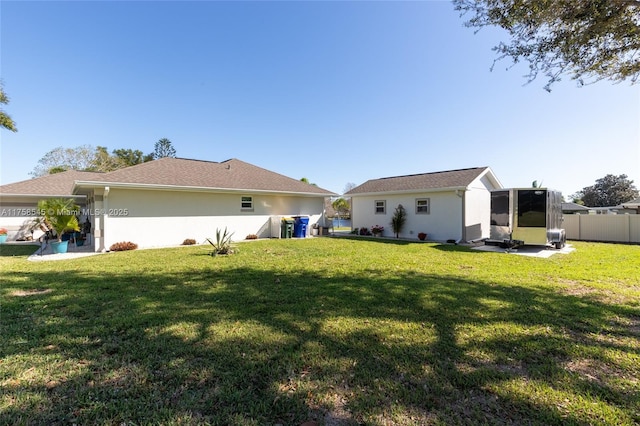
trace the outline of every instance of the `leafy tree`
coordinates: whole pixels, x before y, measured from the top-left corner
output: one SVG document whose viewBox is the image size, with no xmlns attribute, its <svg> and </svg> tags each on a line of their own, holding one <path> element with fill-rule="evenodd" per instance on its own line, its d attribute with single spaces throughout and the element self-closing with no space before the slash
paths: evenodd
<svg viewBox="0 0 640 426">
<path fill-rule="evenodd" d="M 44 157 L 39 160 L 38 164 L 30 174 L 35 177 L 62 172 L 68 170 L 77 170 L 107 172 L 152 160 L 153 154 L 143 154 L 142 151 L 122 148 L 115 150 L 110 154 L 106 147 L 100 146 L 96 148 L 90 145 L 84 145 L 74 148 L 68 148 L 58 147 L 46 153 Z"/>
<path fill-rule="evenodd" d="M 48 170 L 47 174 L 54 174 L 64 172 L 68 170 L 68 169 L 63 166 L 54 166 Z"/>
<path fill-rule="evenodd" d="M 98 146 L 95 151 L 94 158 L 92 164 L 89 168 L 90 171 L 107 172 L 116 170 L 125 166 L 121 160 L 118 157 L 110 155 L 106 147 Z"/>
<path fill-rule="evenodd" d="M 157 142 L 155 143 L 154 152 L 154 159 L 164 158 L 165 157 L 169 157 L 176 158 L 176 151 L 172 144 L 170 140 L 166 138 L 162 138 Z"/>
<path fill-rule="evenodd" d="M 406 222 L 407 216 L 406 211 L 402 205 L 403 204 L 399 204 L 396 208 L 390 224 L 392 225 L 392 229 L 396 236 L 396 238 L 399 238 L 399 234 L 402 230 Z"/>
<path fill-rule="evenodd" d="M 1 127 L 14 132 L 17 132 L 17 128 L 14 121 L 12 119 L 1 107 L 0 110 L 0 127 Z M 0 84 L 0 104 L 6 105 L 10 101 L 3 88 Z"/>
<path fill-rule="evenodd" d="M 317 184 L 315 183 L 311 183 L 308 178 L 304 177 L 303 176 L 300 180 L 300 181 L 313 186 L 317 186 Z"/>
<path fill-rule="evenodd" d="M 609 174 L 604 177 L 596 180 L 596 184 L 584 188 L 576 194 L 580 197 L 585 206 L 592 207 L 598 207 L 615 206 L 633 200 L 639 196 L 639 190 L 633 185 L 633 181 L 628 179 L 627 175 L 624 174 L 617 176 Z"/>
<path fill-rule="evenodd" d="M 339 198 L 334 201 L 333 200 L 332 206 L 333 208 L 340 216 L 345 217 L 349 214 L 350 210 L 350 205 L 348 201 L 344 198 Z"/>
<path fill-rule="evenodd" d="M 94 165 L 95 155 L 96 150 L 90 145 L 82 145 L 75 148 L 68 148 L 58 147 L 48 152 L 39 160 L 37 165 L 30 174 L 36 177 L 67 170 L 91 170 Z"/>
<path fill-rule="evenodd" d="M 575 193 L 568 196 L 570 202 L 576 203 L 574 204 L 584 205 L 584 202 L 581 197 L 582 197 L 582 193 L 579 191 Z"/>
<path fill-rule="evenodd" d="M 548 79 L 545 89 L 549 91 L 552 84 L 560 80 L 561 75 L 568 74 L 581 85 L 605 79 L 617 82 L 628 80 L 632 83 L 636 83 L 640 74 L 640 1 L 634 0 L 453 0 L 455 9 L 461 12 L 462 16 L 470 14 L 471 18 L 464 25 L 480 29 L 486 26 L 499 26 L 509 33 L 510 41 L 500 43 L 492 49 L 499 55 L 495 61 L 510 57 L 514 64 L 526 59 L 529 64 L 528 82 L 532 81 L 541 73 Z"/>
<path fill-rule="evenodd" d="M 124 167 L 126 167 L 134 165 L 139 164 L 153 160 L 154 153 L 146 154 L 139 150 L 126 149 L 120 148 L 122 149 L 116 149 L 112 151 L 112 154 L 119 159 Z"/>
<path fill-rule="evenodd" d="M 353 189 L 358 185 L 354 184 L 356 183 L 348 182 L 345 186 L 343 190 L 343 194 L 348 192 Z"/>
</svg>

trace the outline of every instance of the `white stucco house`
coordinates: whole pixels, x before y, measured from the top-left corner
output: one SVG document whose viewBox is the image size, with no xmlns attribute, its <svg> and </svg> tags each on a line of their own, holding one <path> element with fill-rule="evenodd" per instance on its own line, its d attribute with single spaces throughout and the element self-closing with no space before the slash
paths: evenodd
<svg viewBox="0 0 640 426">
<path fill-rule="evenodd" d="M 13 241 L 32 236 L 33 223 L 37 215 L 37 206 L 39 200 L 50 198 L 72 198 L 76 204 L 82 208 L 86 207 L 86 197 L 82 195 L 74 195 L 74 181 L 83 180 L 100 177 L 103 173 L 70 170 L 63 172 L 44 176 L 36 178 L 0 186 L 0 227 L 8 229 L 8 240 Z M 36 230 L 33 235 L 36 239 L 43 233 Z"/>
<path fill-rule="evenodd" d="M 352 229 L 365 227 L 370 229 L 374 225 L 384 226 L 383 236 L 394 236 L 390 223 L 396 207 L 401 204 L 407 212 L 407 221 L 399 237 L 404 238 L 417 238 L 417 234 L 422 232 L 427 234 L 427 239 L 435 241 L 471 241 L 489 237 L 490 215 L 490 190 L 501 189 L 502 185 L 489 167 L 474 168 L 383 178 L 370 180 L 344 194 L 352 199 Z"/>
<path fill-rule="evenodd" d="M 308 217 L 308 228 L 324 220 L 324 199 L 336 194 L 326 190 L 236 159 L 218 162 L 176 158 L 164 158 L 106 173 L 67 172 L 0 186 L 0 203 L 11 200 L 13 204 L 31 205 L 39 199 L 55 196 L 73 196 L 82 207 L 82 220 L 88 219 L 91 224 L 90 242 L 95 251 L 107 250 L 114 242 L 129 241 L 136 243 L 140 248 L 174 246 L 189 238 L 201 242 L 208 237 L 215 237 L 216 229 L 226 229 L 234 233 L 233 240 L 241 240 L 251 233 L 263 238 L 280 236 L 281 217 L 301 216 Z M 53 180 L 65 180 L 69 183 L 65 190 L 46 191 L 41 188 L 51 185 Z M 0 217 L 0 226 L 5 226 Z"/>
</svg>

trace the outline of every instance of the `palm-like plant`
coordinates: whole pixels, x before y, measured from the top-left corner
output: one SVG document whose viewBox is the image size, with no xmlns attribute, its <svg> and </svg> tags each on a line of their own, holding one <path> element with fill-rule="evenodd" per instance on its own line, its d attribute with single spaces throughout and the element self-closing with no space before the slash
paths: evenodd
<svg viewBox="0 0 640 426">
<path fill-rule="evenodd" d="M 396 236 L 396 238 L 399 238 L 399 234 L 402 230 L 406 221 L 407 216 L 406 211 L 400 203 L 396 208 L 393 216 L 391 222 L 392 229 Z"/>
<path fill-rule="evenodd" d="M 41 216 L 48 225 L 55 230 L 58 241 L 62 241 L 61 239 L 64 232 L 69 230 L 76 231 L 80 231 L 77 216 L 79 213 L 79 208 L 72 199 L 52 198 L 54 199 L 40 200 L 38 203 L 38 209 Z"/>
</svg>

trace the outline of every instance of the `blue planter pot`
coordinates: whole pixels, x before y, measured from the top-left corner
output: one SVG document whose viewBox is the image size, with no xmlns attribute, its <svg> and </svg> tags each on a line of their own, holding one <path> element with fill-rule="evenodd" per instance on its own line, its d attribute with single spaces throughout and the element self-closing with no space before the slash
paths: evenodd
<svg viewBox="0 0 640 426">
<path fill-rule="evenodd" d="M 0 235 L 0 243 L 5 243 L 7 240 L 7 236 L 5 233 L 4 235 Z"/>
<path fill-rule="evenodd" d="M 68 249 L 68 241 L 63 241 L 59 242 L 54 242 L 50 243 L 52 248 L 53 253 L 57 254 L 66 253 L 67 253 Z"/>
</svg>

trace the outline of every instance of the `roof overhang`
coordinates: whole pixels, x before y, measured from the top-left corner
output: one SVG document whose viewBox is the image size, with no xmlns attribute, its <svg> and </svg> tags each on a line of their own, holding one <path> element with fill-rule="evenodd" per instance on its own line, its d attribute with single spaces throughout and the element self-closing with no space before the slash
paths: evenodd
<svg viewBox="0 0 640 426">
<path fill-rule="evenodd" d="M 446 192 L 465 191 L 469 188 L 465 186 L 457 186 L 455 187 L 434 188 L 424 189 L 412 189 L 404 190 L 386 191 L 382 191 L 363 193 L 345 194 L 350 197 L 369 196 L 391 195 L 414 194 L 437 193 L 442 192 Z"/>
<path fill-rule="evenodd" d="M 486 177 L 489 179 L 496 189 L 500 189 L 504 187 L 503 186 L 502 184 L 494 173 L 490 167 L 486 167 L 484 171 L 475 179 L 478 180 L 484 178 L 482 177 Z"/>
<path fill-rule="evenodd" d="M 73 195 L 67 194 L 27 194 L 5 193 L 0 193 L 0 200 L 11 199 L 18 199 L 22 201 L 38 201 L 44 199 L 58 198 L 75 199 L 83 199 L 87 197 L 83 194 L 77 194 Z"/>
<path fill-rule="evenodd" d="M 332 196 L 337 194 L 331 193 L 316 193 L 269 190 L 224 188 L 204 187 L 190 186 L 168 185 L 152 184 L 130 183 L 87 181 L 75 181 L 73 192 L 77 194 L 85 194 L 89 193 L 91 189 L 103 188 L 107 187 L 112 188 L 118 188 L 132 190 L 145 190 L 187 192 L 216 193 L 222 193 L 251 194 L 255 193 L 279 195 L 289 196 L 314 197 L 323 198 Z"/>
</svg>

